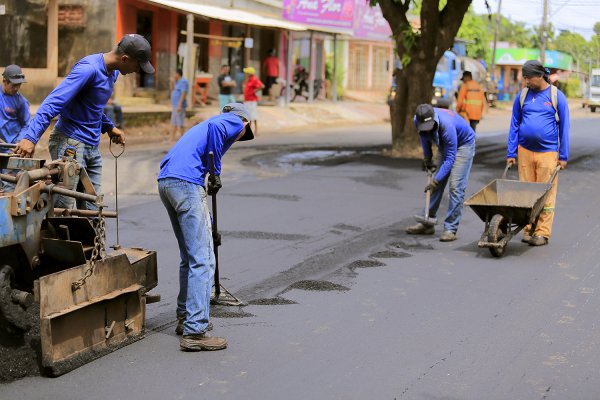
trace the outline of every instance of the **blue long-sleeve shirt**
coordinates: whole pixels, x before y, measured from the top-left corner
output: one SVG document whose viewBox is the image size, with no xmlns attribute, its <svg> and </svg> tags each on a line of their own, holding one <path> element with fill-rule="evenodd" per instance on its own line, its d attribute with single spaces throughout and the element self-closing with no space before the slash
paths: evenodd
<svg viewBox="0 0 600 400">
<path fill-rule="evenodd" d="M 33 143 L 37 143 L 53 118 L 61 114 L 55 128 L 73 139 L 95 146 L 99 143 L 101 133 L 111 131 L 114 125 L 106 116 L 103 111 L 113 91 L 113 87 L 119 73 L 115 70 L 109 73 L 105 64 L 103 54 L 88 55 L 76 63 L 68 75 L 46 98 L 31 121 L 24 137 Z"/>
<path fill-rule="evenodd" d="M 560 90 L 557 91 L 557 110 L 554 109 L 551 98 L 551 86 L 541 91 L 529 90 L 525 98 L 522 109 L 520 103 L 520 95 L 516 96 L 513 105 L 511 124 L 508 139 L 508 145 L 507 158 L 516 158 L 519 145 L 530 151 L 537 152 L 558 152 L 560 161 L 568 161 L 569 151 L 569 135 L 570 127 L 568 103 L 566 98 Z M 555 115 L 558 111 L 559 120 L 558 124 Z"/>
<path fill-rule="evenodd" d="M 0 87 L 0 139 L 8 143 L 15 143 L 23 137 L 28 123 L 30 119 L 30 106 L 26 98 L 19 93 L 12 95 L 7 95 Z"/>
<path fill-rule="evenodd" d="M 450 110 L 439 108 L 434 108 L 434 118 L 437 123 L 437 130 L 431 134 L 420 134 L 420 139 L 425 159 L 433 156 L 432 147 L 433 143 L 437 145 L 441 158 L 441 164 L 434 178 L 438 182 L 446 178 L 450 173 L 455 161 L 458 147 L 475 141 L 475 133 L 467 122 L 459 115 L 455 112 Z"/>
<path fill-rule="evenodd" d="M 240 117 L 230 113 L 225 113 L 213 117 L 193 127 L 182 136 L 161 161 L 158 179 L 173 177 L 204 186 L 205 176 L 210 170 L 210 159 L 209 152 L 213 151 L 215 162 L 215 174 L 220 176 L 221 168 L 221 158 L 236 140 L 244 126 Z"/>
</svg>

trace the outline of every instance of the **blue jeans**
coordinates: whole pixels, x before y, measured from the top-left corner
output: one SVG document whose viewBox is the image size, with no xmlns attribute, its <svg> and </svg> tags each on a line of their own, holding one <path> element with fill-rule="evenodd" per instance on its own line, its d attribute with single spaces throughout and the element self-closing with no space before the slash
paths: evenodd
<svg viewBox="0 0 600 400">
<path fill-rule="evenodd" d="M 439 182 L 439 186 L 431 195 L 430 208 L 429 213 L 431 217 L 435 217 L 439 208 L 446 185 L 449 181 L 449 202 L 447 215 L 444 224 L 444 230 L 456 233 L 461 219 L 465 193 L 472 164 L 475 153 L 475 141 L 471 142 L 458 147 L 455 162 L 448 177 Z M 438 158 L 438 165 L 441 165 L 442 160 Z"/>
<path fill-rule="evenodd" d="M 213 247 L 212 230 L 205 189 L 199 185 L 176 178 L 163 178 L 158 181 L 159 194 L 169 216 L 178 243 L 181 259 L 179 269 L 180 290 L 177 300 L 177 318 L 185 317 L 184 328 L 184 335 L 205 333 L 208 328 L 210 300 L 215 268 L 215 259 Z"/>
<path fill-rule="evenodd" d="M 93 146 L 70 138 L 55 128 L 50 135 L 48 144 L 50 153 L 52 160 L 60 159 L 63 155 L 67 146 L 73 146 L 76 150 L 76 154 L 75 158 L 81 168 L 85 168 L 93 186 L 97 194 L 101 194 L 102 166 L 102 157 L 97 146 Z M 73 208 L 76 201 L 73 197 L 62 196 L 57 196 L 54 206 L 60 208 Z M 91 210 L 98 210 L 97 206 L 93 203 L 85 201 L 77 200 L 77 208 Z M 79 182 L 78 175 L 74 180 L 74 187 L 67 188 L 76 190 Z"/>
</svg>

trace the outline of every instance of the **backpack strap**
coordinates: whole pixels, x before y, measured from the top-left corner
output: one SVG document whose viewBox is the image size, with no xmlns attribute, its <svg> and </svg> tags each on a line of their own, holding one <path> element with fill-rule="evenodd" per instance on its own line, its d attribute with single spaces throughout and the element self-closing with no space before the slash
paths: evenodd
<svg viewBox="0 0 600 400">
<path fill-rule="evenodd" d="M 520 97 L 520 106 L 522 110 L 523 106 L 523 105 L 528 92 L 528 88 L 526 87 L 525 87 L 521 90 Z"/>
<path fill-rule="evenodd" d="M 558 89 L 555 85 L 551 85 L 551 101 L 553 106 L 555 110 L 555 118 L 558 123 L 560 120 L 558 113 Z"/>
</svg>

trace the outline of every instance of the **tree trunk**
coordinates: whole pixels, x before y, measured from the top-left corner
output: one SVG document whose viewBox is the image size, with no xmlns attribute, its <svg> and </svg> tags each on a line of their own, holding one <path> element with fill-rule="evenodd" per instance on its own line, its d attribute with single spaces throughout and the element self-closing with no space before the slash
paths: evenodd
<svg viewBox="0 0 600 400">
<path fill-rule="evenodd" d="M 436 63 L 432 67 L 430 61 L 414 59 L 410 64 L 401 70 L 397 71 L 396 80 L 397 89 L 395 98 L 392 105 L 391 110 L 392 142 L 392 155 L 396 156 L 409 155 L 415 152 L 415 150 L 420 148 L 419 138 L 414 123 L 414 112 L 419 104 L 431 102 L 433 91 L 432 85 Z"/>
<path fill-rule="evenodd" d="M 431 102 L 433 91 L 432 85 L 437 64 L 444 52 L 452 46 L 456 34 L 472 0 L 446 0 L 444 7 L 440 10 L 441 0 L 421 0 L 420 25 L 418 29 L 413 27 L 406 16 L 412 0 L 375 0 L 380 5 L 384 17 L 390 25 L 396 45 L 397 53 L 400 58 L 405 61 L 402 69 L 396 71 L 397 93 L 391 108 L 392 142 L 392 155 L 399 156 L 414 154 L 419 147 L 419 139 L 413 121 L 415 109 L 419 104 Z"/>
</svg>

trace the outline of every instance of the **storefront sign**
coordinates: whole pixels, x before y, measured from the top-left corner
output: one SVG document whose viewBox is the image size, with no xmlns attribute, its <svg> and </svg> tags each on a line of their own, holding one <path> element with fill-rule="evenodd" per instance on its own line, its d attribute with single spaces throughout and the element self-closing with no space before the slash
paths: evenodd
<svg viewBox="0 0 600 400">
<path fill-rule="evenodd" d="M 353 13 L 355 0 L 284 0 L 283 7 L 283 18 L 295 22 L 334 28 L 352 29 L 353 25 Z"/>
<path fill-rule="evenodd" d="M 357 0 L 355 5 L 354 14 L 354 37 L 363 39 L 380 41 L 391 40 L 392 31 L 387 21 L 383 16 L 379 4 L 372 8 L 366 0 Z"/>
<path fill-rule="evenodd" d="M 496 50 L 496 65 L 522 65 L 529 60 L 540 60 L 540 49 L 516 48 L 501 48 Z M 571 70 L 573 58 L 568 54 L 552 50 L 547 50 L 545 66 L 551 68 L 566 70 Z"/>
</svg>

